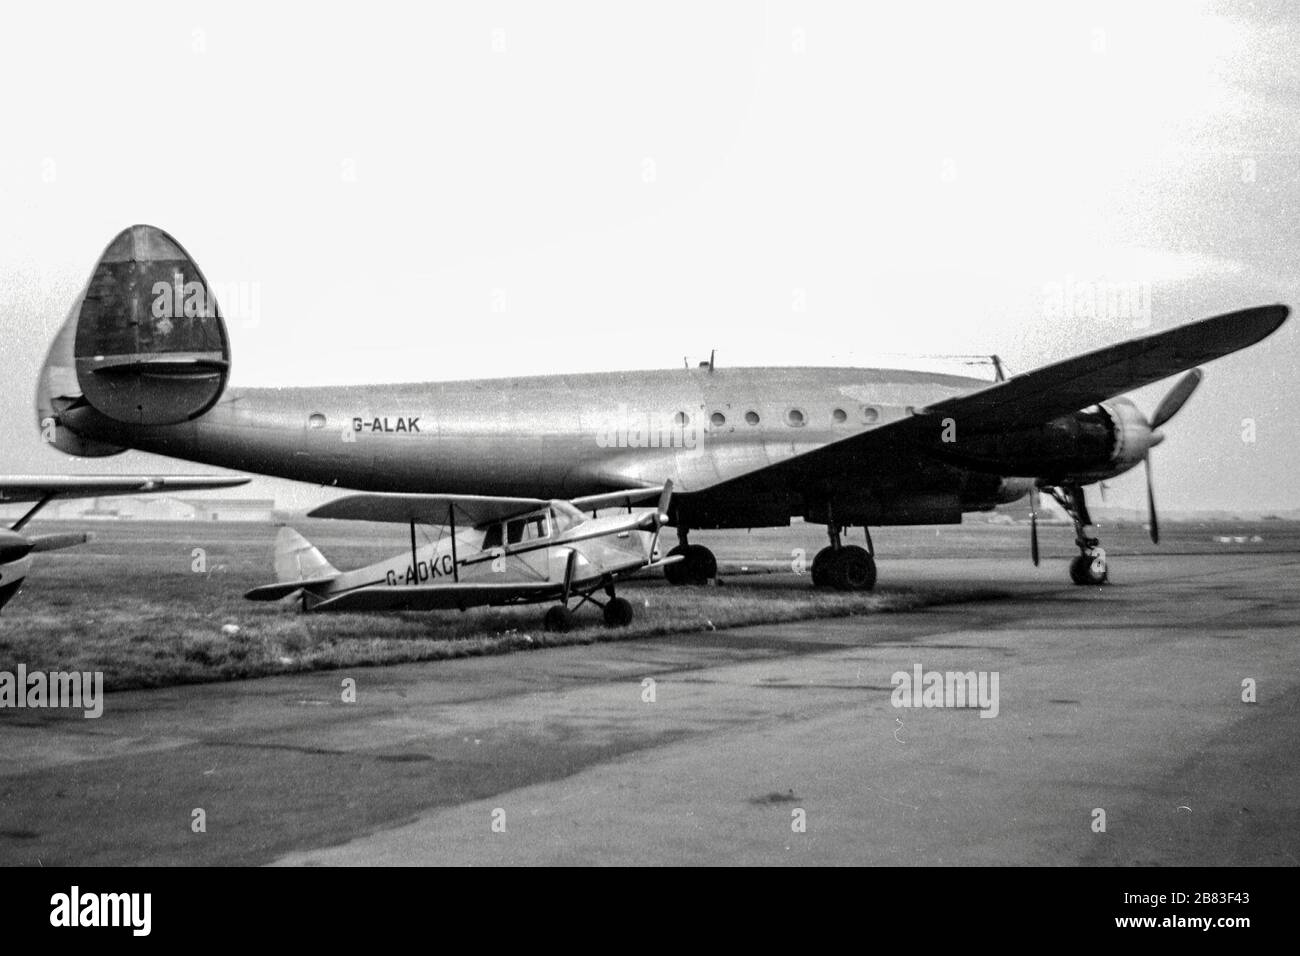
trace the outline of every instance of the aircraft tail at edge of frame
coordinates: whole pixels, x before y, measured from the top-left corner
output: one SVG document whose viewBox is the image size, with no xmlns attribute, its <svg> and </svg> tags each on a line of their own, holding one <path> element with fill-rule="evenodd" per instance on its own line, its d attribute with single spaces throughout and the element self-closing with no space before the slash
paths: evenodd
<svg viewBox="0 0 1300 956">
<path fill-rule="evenodd" d="M 231 356 L 227 331 L 213 289 L 186 250 L 165 231 L 149 225 L 133 225 L 117 235 L 97 260 L 84 289 L 73 304 L 46 357 L 39 379 L 36 401 L 38 423 L 46 440 L 66 453 L 82 456 L 105 456 L 123 449 L 108 441 L 78 435 L 76 423 L 96 414 L 116 426 L 139 427 L 174 425 L 200 417 L 220 399 L 229 378 Z"/>
</svg>

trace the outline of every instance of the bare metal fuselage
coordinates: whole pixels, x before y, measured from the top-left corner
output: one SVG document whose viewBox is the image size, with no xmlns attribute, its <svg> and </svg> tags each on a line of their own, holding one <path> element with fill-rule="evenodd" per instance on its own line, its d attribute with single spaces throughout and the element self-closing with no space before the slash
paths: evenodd
<svg viewBox="0 0 1300 956">
<path fill-rule="evenodd" d="M 216 405 L 192 422 L 156 427 L 121 424 L 85 406 L 64 416 L 67 424 L 100 440 L 195 461 L 342 488 L 386 491 L 570 497 L 671 480 L 682 496 L 910 415 L 913 409 L 987 385 L 984 380 L 897 370 L 834 368 L 703 368 L 379 386 L 227 390 Z M 984 507 L 1019 495 L 989 486 L 965 510 Z M 952 470 L 936 466 L 932 490 L 952 492 Z M 926 494 L 925 476 L 908 475 L 908 494 Z M 773 522 L 769 514 L 739 522 L 753 527 Z M 887 476 L 890 462 L 869 470 Z M 799 514 L 797 501 L 785 511 Z"/>
</svg>

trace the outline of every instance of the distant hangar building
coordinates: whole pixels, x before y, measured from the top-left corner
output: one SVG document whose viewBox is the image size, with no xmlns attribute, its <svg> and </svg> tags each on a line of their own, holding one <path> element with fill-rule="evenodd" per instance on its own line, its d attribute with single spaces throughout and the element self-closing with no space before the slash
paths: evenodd
<svg viewBox="0 0 1300 956">
<path fill-rule="evenodd" d="M 192 506 L 194 513 L 193 519 L 197 521 L 213 521 L 271 523 L 275 506 L 275 499 L 239 499 L 205 498 L 203 499 L 182 499 L 186 505 Z"/>
<path fill-rule="evenodd" d="M 93 499 L 55 501 L 41 517 L 47 520 L 162 521 L 214 521 L 270 523 L 275 506 L 275 499 L 181 498 L 166 496 L 113 496 Z"/>
</svg>

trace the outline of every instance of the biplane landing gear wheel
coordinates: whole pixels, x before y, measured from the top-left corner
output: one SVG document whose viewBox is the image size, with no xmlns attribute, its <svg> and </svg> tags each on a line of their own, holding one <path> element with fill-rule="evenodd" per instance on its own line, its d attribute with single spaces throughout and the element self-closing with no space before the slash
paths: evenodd
<svg viewBox="0 0 1300 956">
<path fill-rule="evenodd" d="M 1070 575 L 1074 584 L 1085 586 L 1098 586 L 1108 583 L 1108 571 L 1104 551 L 1094 545 L 1086 551 L 1072 559 L 1070 566 Z"/>
<path fill-rule="evenodd" d="M 668 552 L 669 557 L 681 555 L 683 560 L 664 566 L 664 577 L 673 585 L 682 585 L 701 586 L 706 584 L 717 576 L 717 564 L 713 553 L 705 546 L 680 544 Z"/>
<path fill-rule="evenodd" d="M 616 628 L 628 626 L 632 621 L 634 617 L 633 605 L 626 599 L 616 597 L 611 599 L 604 605 L 603 612 L 605 624 L 609 627 Z"/>
<path fill-rule="evenodd" d="M 546 631 L 562 633 L 571 630 L 574 624 L 574 615 L 570 609 L 562 605 L 555 605 L 547 610 L 543 620 L 543 626 Z"/>
</svg>

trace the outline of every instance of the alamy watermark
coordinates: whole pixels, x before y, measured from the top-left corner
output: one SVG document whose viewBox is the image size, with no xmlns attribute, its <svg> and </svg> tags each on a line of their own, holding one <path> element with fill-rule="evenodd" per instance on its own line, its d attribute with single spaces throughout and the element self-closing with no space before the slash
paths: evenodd
<svg viewBox="0 0 1300 956">
<path fill-rule="evenodd" d="M 981 718 L 995 718 L 999 712 L 999 672 L 976 671 L 960 672 L 924 671 L 921 664 L 916 663 L 912 672 L 898 671 L 891 676 L 891 684 L 895 686 L 890 699 L 895 708 L 979 708 Z"/>
<path fill-rule="evenodd" d="M 90 719 L 99 718 L 103 712 L 103 672 L 44 672 L 38 671 L 28 672 L 25 664 L 18 664 L 16 672 L 0 671 L 0 708 L 62 708 L 83 709 L 85 718 Z"/>
<path fill-rule="evenodd" d="M 79 886 L 73 884 L 68 893 L 55 893 L 51 899 L 50 926 L 62 928 L 93 927 L 129 927 L 135 937 L 148 936 L 151 931 L 151 892 L 103 893 L 82 892 Z"/>
<path fill-rule="evenodd" d="M 1063 280 L 1045 283 L 1043 289 L 1043 313 L 1045 318 L 1097 321 L 1112 323 L 1125 323 L 1135 329 L 1149 328 L 1152 322 L 1152 286 L 1150 282 L 1138 280 L 1084 280 L 1067 274 Z"/>
<path fill-rule="evenodd" d="M 599 420 L 596 425 L 596 444 L 603 448 L 673 448 L 694 449 L 698 447 L 703 433 L 699 414 L 693 415 L 684 411 L 664 412 L 629 409 L 626 404 L 620 403 L 616 409 Z"/>
<path fill-rule="evenodd" d="M 205 284 L 196 280 L 186 282 L 181 274 L 177 273 L 170 282 L 162 281 L 155 282 L 152 287 L 151 315 L 161 324 L 179 318 L 216 318 L 219 309 L 226 321 L 240 320 L 244 327 L 254 327 L 261 321 L 261 282 L 235 281 Z"/>
</svg>

